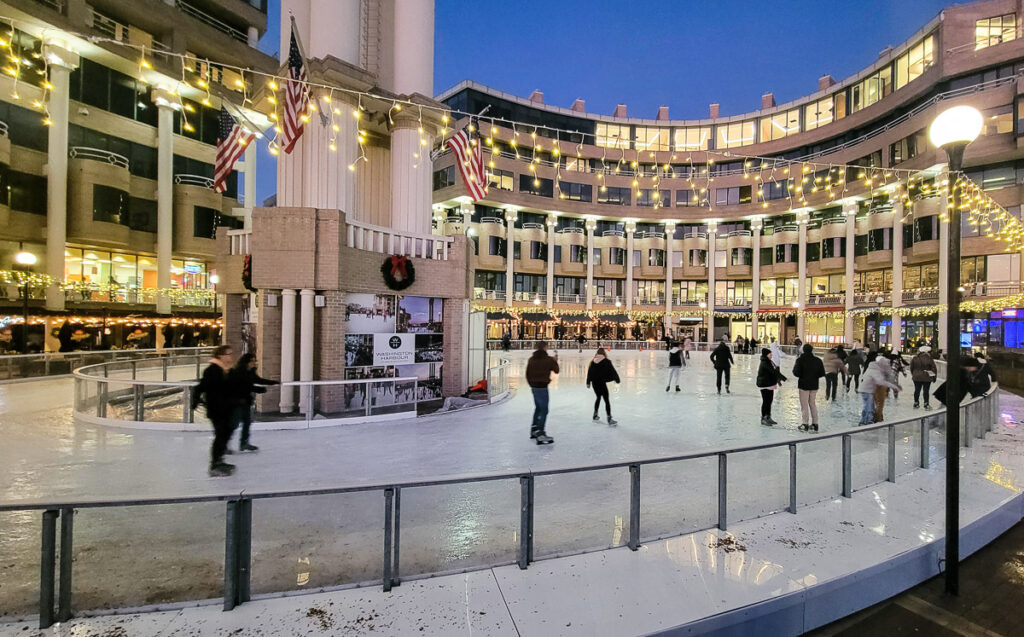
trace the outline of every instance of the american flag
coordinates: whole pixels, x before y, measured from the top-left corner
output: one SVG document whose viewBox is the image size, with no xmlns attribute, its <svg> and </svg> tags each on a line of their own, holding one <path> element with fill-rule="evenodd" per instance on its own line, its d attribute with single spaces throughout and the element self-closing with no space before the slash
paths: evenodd
<svg viewBox="0 0 1024 637">
<path fill-rule="evenodd" d="M 455 155 L 456 163 L 467 189 L 467 193 L 474 202 L 484 198 L 487 194 L 488 186 L 487 178 L 484 170 L 483 155 L 479 148 L 472 145 L 469 132 L 464 128 L 450 138 L 447 143 Z"/>
<path fill-rule="evenodd" d="M 230 174 L 236 161 L 244 152 L 247 146 L 254 138 L 254 133 L 243 128 L 231 115 L 223 105 L 220 114 L 214 177 L 214 191 L 221 193 L 226 191 L 226 180 Z"/>
<path fill-rule="evenodd" d="M 309 92 L 306 84 L 307 76 L 296 30 L 294 19 L 291 25 L 291 30 L 288 61 L 288 79 L 285 91 L 284 116 L 282 121 L 281 144 L 285 153 L 290 153 L 298 139 L 304 131 L 304 124 L 308 119 L 307 111 L 309 99 Z"/>
</svg>

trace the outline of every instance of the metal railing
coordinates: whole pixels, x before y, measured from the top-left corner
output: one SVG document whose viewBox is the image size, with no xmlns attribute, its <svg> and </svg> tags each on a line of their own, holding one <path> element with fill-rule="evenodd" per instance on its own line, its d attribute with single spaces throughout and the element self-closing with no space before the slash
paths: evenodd
<svg viewBox="0 0 1024 637">
<path fill-rule="evenodd" d="M 727 237 L 752 237 L 754 233 L 750 230 L 736 230 L 728 233 Z"/>
<path fill-rule="evenodd" d="M 74 370 L 75 385 L 73 410 L 75 417 L 85 422 L 117 426 L 186 430 L 206 427 L 197 421 L 193 401 L 195 388 L 208 357 L 194 355 L 123 361 L 91 365 Z M 273 422 L 281 428 L 294 429 L 418 415 L 419 403 L 442 399 L 439 388 L 420 383 L 416 377 L 390 377 L 385 378 L 288 382 L 269 388 L 264 404 L 274 404 L 277 396 L 297 410 L 281 412 L 264 410 L 254 413 L 253 422 Z"/>
<path fill-rule="evenodd" d="M 63 353 L 47 353 L 20 355 L 0 355 L 0 381 L 63 376 L 69 375 L 79 367 L 115 361 L 125 361 L 145 359 L 159 359 L 177 356 L 199 356 L 206 360 L 215 348 L 207 347 L 152 349 L 135 349 L 69 352 Z"/>
<path fill-rule="evenodd" d="M 987 282 L 969 283 L 964 286 L 965 290 L 964 295 L 970 297 L 984 296 L 985 297 L 995 297 L 1006 296 L 1020 293 L 1022 289 L 1021 282 L 1003 281 L 996 282 Z"/>
<path fill-rule="evenodd" d="M 178 185 L 187 185 L 198 186 L 211 189 L 214 187 L 214 179 L 200 175 L 184 174 L 176 174 L 174 177 L 174 183 Z"/>
<path fill-rule="evenodd" d="M 448 260 L 450 247 L 454 237 L 441 235 L 411 233 L 346 219 L 347 247 L 391 255 L 404 255 L 413 257 L 440 260 Z"/>
<path fill-rule="evenodd" d="M 840 225 L 840 224 L 844 225 L 848 222 L 846 218 L 830 218 L 822 220 L 821 224 L 822 226 L 831 225 Z"/>
<path fill-rule="evenodd" d="M 251 600 L 253 501 L 358 493 L 377 493 L 383 496 L 383 552 L 380 582 L 385 592 L 401 582 L 401 495 L 404 489 L 414 497 L 423 497 L 424 488 L 510 481 L 517 483 L 519 520 L 515 563 L 523 570 L 538 559 L 561 556 L 558 552 L 536 555 L 535 514 L 558 516 L 535 503 L 538 478 L 542 489 L 564 476 L 623 470 L 628 479 L 629 522 L 624 544 L 636 552 L 642 543 L 692 531 L 676 521 L 666 530 L 645 533 L 641 516 L 641 472 L 644 467 L 698 464 L 717 473 L 717 497 L 707 512 L 708 528 L 727 530 L 732 523 L 775 513 L 797 513 L 798 507 L 838 496 L 850 498 L 853 492 L 883 482 L 896 482 L 898 477 L 929 465 L 946 451 L 932 442 L 933 432 L 944 426 L 944 412 L 930 412 L 910 418 L 774 441 L 646 458 L 540 470 L 527 470 L 291 490 L 226 492 L 195 496 L 77 500 L 54 498 L 0 504 L 0 512 L 41 511 L 41 543 L 39 577 L 39 624 L 42 629 L 72 616 L 75 511 L 121 507 L 174 506 L 214 502 L 226 502 L 222 596 L 224 611 Z M 992 428 L 999 414 L 998 386 L 961 406 L 961 441 L 968 447 Z M 748 502 L 742 485 L 745 463 L 757 462 L 756 478 L 760 487 L 755 505 Z M 838 489 L 822 478 L 823 465 L 819 457 L 824 447 L 840 458 L 831 465 L 839 474 Z M 813 485 L 799 480 L 801 449 L 816 461 L 808 469 L 815 477 Z M 654 471 L 652 494 L 665 489 L 666 474 Z M 667 506 L 656 499 L 645 508 L 648 516 Z M 582 546 L 576 541 L 569 552 L 582 552 L 610 546 Z M 602 342 L 603 347 L 616 343 L 655 348 L 662 343 Z M 482 567 L 494 567 L 495 557 L 487 556 Z M 430 576 L 429 567 L 408 575 Z M 58 580 L 57 523 L 59 519 L 60 531 Z M 573 341 L 557 341 L 555 345 L 576 346 Z"/>
<path fill-rule="evenodd" d="M 248 35 L 240 29 L 232 26 L 182 0 L 176 0 L 175 5 L 185 13 L 241 42 L 248 44 Z"/>
<path fill-rule="evenodd" d="M 486 223 L 504 225 L 504 219 L 497 217 L 482 217 L 479 223 Z"/>
<path fill-rule="evenodd" d="M 655 349 L 665 350 L 663 341 L 602 339 L 590 338 L 583 345 L 583 350 L 594 349 L 599 346 L 608 349 L 634 351 Z M 571 350 L 581 349 L 578 341 L 574 339 L 543 339 L 548 351 Z M 512 339 L 509 344 L 509 349 L 531 351 L 536 349 L 541 340 L 531 339 Z M 487 349 L 491 351 L 504 349 L 500 339 L 487 340 Z M 602 325 L 615 325 L 610 323 L 602 323 Z"/>
<path fill-rule="evenodd" d="M 563 234 L 585 234 L 585 230 L 583 228 L 573 227 L 566 227 L 557 230 L 558 233 Z"/>
<path fill-rule="evenodd" d="M 9 137 L 8 129 L 8 125 L 5 121 L 0 121 L 0 137 Z"/>
<path fill-rule="evenodd" d="M 708 233 L 704 232 L 689 232 L 683 235 L 683 240 L 692 238 L 701 239 L 708 239 Z"/>
<path fill-rule="evenodd" d="M 46 6 L 62 14 L 64 13 L 65 5 L 66 0 L 36 0 L 36 3 Z"/>
<path fill-rule="evenodd" d="M 485 373 L 488 391 L 488 401 L 492 403 L 496 402 L 507 396 L 510 391 L 510 371 L 511 365 L 509 359 L 501 359 L 498 365 L 488 368 Z"/>
<path fill-rule="evenodd" d="M 911 301 L 937 301 L 939 297 L 939 290 L 937 289 L 924 289 L 904 290 L 901 295 L 902 301 L 906 302 Z"/>
<path fill-rule="evenodd" d="M 69 149 L 69 157 L 75 159 L 85 159 L 103 162 L 116 166 L 127 169 L 129 168 L 129 160 L 122 155 L 105 150 L 79 146 L 74 146 Z"/>
<path fill-rule="evenodd" d="M 522 225 L 522 229 L 527 230 L 527 229 L 538 230 L 544 230 L 546 226 L 542 223 L 530 222 L 524 222 Z"/>
<path fill-rule="evenodd" d="M 229 254 L 233 256 L 245 255 L 250 253 L 250 243 L 252 234 L 252 230 L 242 229 L 236 230 L 228 230 L 227 234 L 229 241 Z"/>
<path fill-rule="evenodd" d="M 618 230 L 606 230 L 602 232 L 601 236 L 606 237 L 624 237 L 625 235 L 624 231 Z"/>
<path fill-rule="evenodd" d="M 473 289 L 473 298 L 476 300 L 505 300 L 506 293 L 502 290 Z"/>
<path fill-rule="evenodd" d="M 813 306 L 834 305 L 843 304 L 845 301 L 845 293 L 822 293 L 820 294 L 812 294 L 808 296 L 807 304 Z"/>
<path fill-rule="evenodd" d="M 854 292 L 854 301 L 855 305 L 884 305 L 891 302 L 892 295 L 891 291 L 876 291 L 872 292 Z M 881 298 L 881 303 L 877 300 Z"/>
</svg>

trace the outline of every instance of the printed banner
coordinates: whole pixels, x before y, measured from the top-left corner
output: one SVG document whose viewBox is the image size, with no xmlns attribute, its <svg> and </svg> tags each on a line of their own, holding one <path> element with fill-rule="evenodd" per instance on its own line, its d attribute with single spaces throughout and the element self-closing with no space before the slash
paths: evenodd
<svg viewBox="0 0 1024 637">
<path fill-rule="evenodd" d="M 373 366 L 413 364 L 415 362 L 416 346 L 416 336 L 412 334 L 373 334 Z"/>
</svg>

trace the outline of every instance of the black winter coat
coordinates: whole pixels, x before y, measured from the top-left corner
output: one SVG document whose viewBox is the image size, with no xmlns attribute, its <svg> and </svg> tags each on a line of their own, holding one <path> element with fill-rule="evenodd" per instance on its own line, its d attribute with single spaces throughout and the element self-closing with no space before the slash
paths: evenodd
<svg viewBox="0 0 1024 637">
<path fill-rule="evenodd" d="M 605 383 L 614 382 L 619 383 L 620 379 L 612 363 L 607 357 L 598 362 L 591 362 L 588 368 L 587 379 L 586 381 L 588 386 L 592 383 Z"/>
<path fill-rule="evenodd" d="M 194 390 L 192 401 L 193 410 L 200 403 L 205 405 L 208 418 L 212 420 L 230 418 L 233 408 L 237 401 L 237 395 L 228 380 L 227 374 L 219 365 L 211 363 L 204 370 L 199 384 Z"/>
<path fill-rule="evenodd" d="M 262 378 L 251 368 L 244 369 L 232 368 L 228 375 L 228 380 L 235 397 L 236 405 L 244 407 L 251 406 L 255 399 L 255 394 L 267 392 L 264 386 L 280 384 L 278 381 Z"/>
<path fill-rule="evenodd" d="M 781 369 L 774 364 L 768 356 L 762 354 L 756 378 L 756 386 L 759 388 L 768 388 L 788 379 L 781 373 Z"/>
<path fill-rule="evenodd" d="M 711 353 L 710 358 L 713 363 L 715 369 L 729 369 L 733 363 L 733 357 L 729 348 L 726 344 L 720 343 Z"/>
<path fill-rule="evenodd" d="M 683 351 L 678 348 L 674 348 L 674 350 L 669 350 L 669 367 L 683 367 Z"/>
<path fill-rule="evenodd" d="M 793 373 L 798 379 L 798 388 L 804 390 L 819 390 L 819 379 L 825 376 L 825 369 L 822 360 L 811 353 L 805 353 L 800 355 L 797 359 L 793 369 Z"/>
</svg>

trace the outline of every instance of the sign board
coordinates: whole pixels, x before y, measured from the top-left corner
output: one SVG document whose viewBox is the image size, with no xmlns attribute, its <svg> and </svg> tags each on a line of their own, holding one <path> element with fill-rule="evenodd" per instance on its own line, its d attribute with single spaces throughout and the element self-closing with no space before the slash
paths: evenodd
<svg viewBox="0 0 1024 637">
<path fill-rule="evenodd" d="M 373 335 L 373 365 L 377 366 L 386 365 L 403 365 L 415 363 L 416 343 L 416 334 L 393 334 L 379 333 Z"/>
</svg>

